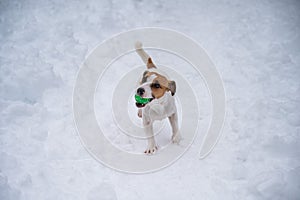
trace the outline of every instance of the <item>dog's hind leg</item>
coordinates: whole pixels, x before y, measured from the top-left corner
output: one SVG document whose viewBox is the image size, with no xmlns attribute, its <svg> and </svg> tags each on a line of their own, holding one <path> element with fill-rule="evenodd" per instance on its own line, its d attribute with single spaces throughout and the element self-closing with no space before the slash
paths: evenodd
<svg viewBox="0 0 300 200">
<path fill-rule="evenodd" d="M 172 142 L 175 143 L 179 144 L 179 143 L 181 139 L 181 137 L 178 125 L 178 116 L 176 111 L 175 113 L 168 117 L 170 124 L 172 128 Z"/>
</svg>

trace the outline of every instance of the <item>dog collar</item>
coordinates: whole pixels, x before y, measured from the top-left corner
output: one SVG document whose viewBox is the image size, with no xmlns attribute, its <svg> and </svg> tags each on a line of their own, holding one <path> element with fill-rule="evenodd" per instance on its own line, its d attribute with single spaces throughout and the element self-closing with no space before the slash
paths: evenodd
<svg viewBox="0 0 300 200">
<path fill-rule="evenodd" d="M 140 108 L 145 106 L 145 105 L 153 100 L 153 98 L 142 98 L 141 96 L 137 95 L 135 95 L 136 105 L 136 106 Z"/>
</svg>

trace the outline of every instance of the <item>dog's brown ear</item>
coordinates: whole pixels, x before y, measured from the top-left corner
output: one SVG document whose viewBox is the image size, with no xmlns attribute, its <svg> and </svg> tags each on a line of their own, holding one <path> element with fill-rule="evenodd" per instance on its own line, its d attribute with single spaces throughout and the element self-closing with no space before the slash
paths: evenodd
<svg viewBox="0 0 300 200">
<path fill-rule="evenodd" d="M 173 97 L 176 92 L 176 82 L 174 81 L 169 81 L 168 85 L 168 89 L 172 92 L 171 93 Z"/>
<path fill-rule="evenodd" d="M 140 84 L 142 84 L 146 82 L 147 80 L 148 75 L 149 71 L 145 71 L 143 74 L 142 81 L 141 79 Z"/>
<path fill-rule="evenodd" d="M 151 57 L 149 57 L 147 63 L 147 67 L 148 69 L 152 68 L 156 68 L 156 67 L 152 61 Z"/>
</svg>

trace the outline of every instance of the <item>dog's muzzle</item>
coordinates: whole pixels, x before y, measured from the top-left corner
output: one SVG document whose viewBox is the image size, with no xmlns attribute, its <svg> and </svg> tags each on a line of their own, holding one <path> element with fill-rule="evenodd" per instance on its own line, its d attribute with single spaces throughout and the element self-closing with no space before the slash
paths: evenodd
<svg viewBox="0 0 300 200">
<path fill-rule="evenodd" d="M 136 102 L 136 106 L 139 108 L 141 108 L 145 106 L 147 104 L 153 100 L 153 97 L 150 85 L 151 87 L 152 82 L 145 82 L 136 89 L 135 98 Z"/>
<path fill-rule="evenodd" d="M 137 94 L 142 97 L 145 92 L 145 89 L 143 88 L 138 88 L 137 90 Z"/>
</svg>

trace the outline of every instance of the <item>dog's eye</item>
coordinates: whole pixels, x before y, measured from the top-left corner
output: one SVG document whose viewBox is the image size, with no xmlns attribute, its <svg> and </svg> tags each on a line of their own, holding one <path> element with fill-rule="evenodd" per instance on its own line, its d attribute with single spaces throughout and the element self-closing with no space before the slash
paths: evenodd
<svg viewBox="0 0 300 200">
<path fill-rule="evenodd" d="M 161 87 L 159 83 L 152 83 L 151 86 L 153 88 L 161 88 Z"/>
</svg>

